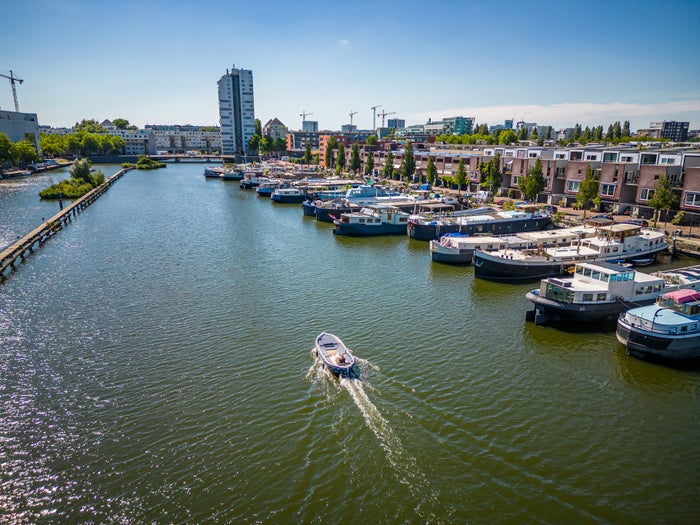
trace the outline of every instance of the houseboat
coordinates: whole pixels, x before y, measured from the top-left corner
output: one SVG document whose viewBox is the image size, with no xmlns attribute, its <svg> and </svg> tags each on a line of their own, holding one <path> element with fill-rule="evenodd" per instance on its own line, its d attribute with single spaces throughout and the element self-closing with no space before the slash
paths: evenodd
<svg viewBox="0 0 700 525">
<path fill-rule="evenodd" d="M 481 235 L 449 234 L 444 235 L 438 240 L 430 240 L 431 259 L 436 262 L 451 264 L 464 265 L 472 264 L 474 256 L 476 250 L 492 251 L 504 249 L 520 249 L 542 247 L 570 245 L 575 240 L 595 235 L 595 228 L 578 226 L 580 227 L 565 228 L 530 232 L 523 232 L 512 235 L 503 235 L 499 236 Z"/>
<path fill-rule="evenodd" d="M 281 187 L 274 190 L 271 196 L 272 201 L 278 203 L 301 203 L 306 199 L 306 194 L 303 188 L 297 187 Z"/>
<path fill-rule="evenodd" d="M 560 277 L 550 277 L 542 280 L 539 288 L 526 293 L 526 298 L 534 304 L 534 309 L 527 313 L 526 319 L 541 324 L 552 322 L 575 322 L 579 323 L 609 321 L 615 321 L 621 313 L 636 307 L 653 304 L 661 294 L 680 289 L 700 290 L 700 266 L 696 266 L 649 274 L 638 271 L 632 268 L 606 262 L 590 263 L 576 264 L 573 276 L 564 278 Z"/>
<path fill-rule="evenodd" d="M 542 279 L 550 276 L 563 275 L 580 262 L 623 262 L 633 259 L 652 257 L 668 248 L 664 231 L 625 223 L 597 227 L 595 236 L 577 240 L 568 246 L 518 250 L 508 248 L 489 252 L 477 249 L 474 254 L 475 277 L 499 281 L 524 282 Z"/>
<path fill-rule="evenodd" d="M 405 235 L 409 214 L 392 205 L 378 204 L 364 207 L 360 211 L 341 214 L 339 218 L 334 221 L 335 226 L 333 233 L 337 235 L 356 236 L 397 235 Z"/>
<path fill-rule="evenodd" d="M 495 211 L 489 208 L 480 208 L 476 210 L 466 210 L 440 216 L 416 214 L 409 219 L 408 230 L 409 236 L 414 239 L 427 241 L 439 238 L 446 233 L 481 234 L 510 234 L 519 232 L 543 230 L 551 226 L 551 213 L 541 210 L 532 212 L 515 210 Z"/>
<path fill-rule="evenodd" d="M 640 358 L 649 358 L 670 361 L 677 361 L 700 357 L 700 294 L 697 290 L 683 289 L 663 294 L 657 304 L 632 309 L 620 315 L 617 326 L 616 337 L 624 345 L 630 355 Z"/>
</svg>

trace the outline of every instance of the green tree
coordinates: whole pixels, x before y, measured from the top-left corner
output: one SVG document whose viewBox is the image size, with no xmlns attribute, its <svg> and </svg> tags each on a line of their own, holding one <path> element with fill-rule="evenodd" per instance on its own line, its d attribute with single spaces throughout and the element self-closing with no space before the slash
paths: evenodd
<svg viewBox="0 0 700 525">
<path fill-rule="evenodd" d="M 437 169 L 435 165 L 434 156 L 429 156 L 426 169 L 426 175 L 427 183 L 431 185 L 431 186 L 435 185 L 437 178 Z"/>
<path fill-rule="evenodd" d="M 546 132 L 545 136 L 545 140 L 551 140 L 552 136 L 552 132 L 553 130 L 552 126 L 548 126 Z"/>
<path fill-rule="evenodd" d="M 517 137 L 518 140 L 526 140 L 527 138 L 527 128 L 523 126 L 518 130 Z"/>
<path fill-rule="evenodd" d="M 258 152 L 260 148 L 260 146 L 261 136 L 256 133 L 256 134 L 252 135 L 250 139 L 249 138 L 248 147 L 249 151 L 254 152 Z"/>
<path fill-rule="evenodd" d="M 375 135 L 371 135 L 367 138 L 366 143 L 368 145 L 377 145 L 378 141 L 377 136 Z"/>
<path fill-rule="evenodd" d="M 311 150 L 311 146 L 310 142 L 307 142 L 306 145 L 304 154 L 303 159 L 303 163 L 306 164 L 311 164 L 312 157 Z"/>
<path fill-rule="evenodd" d="M 74 127 L 76 133 L 82 132 L 93 133 L 105 133 L 106 129 L 96 121 L 93 119 L 88 120 L 84 118 L 80 123 L 76 123 Z"/>
<path fill-rule="evenodd" d="M 36 150 L 34 146 L 29 140 L 24 139 L 15 143 L 14 146 L 17 158 L 20 163 L 27 164 L 37 161 L 39 158 L 37 154 Z"/>
<path fill-rule="evenodd" d="M 112 120 L 113 125 L 118 129 L 123 130 L 124 130 L 128 129 L 130 124 L 128 120 L 121 118 L 117 118 Z"/>
<path fill-rule="evenodd" d="M 537 127 L 533 126 L 532 131 L 529 138 L 532 140 L 537 140 L 538 138 L 538 134 Z"/>
<path fill-rule="evenodd" d="M 482 185 L 485 185 L 488 190 L 495 196 L 501 186 L 503 178 L 503 174 L 500 170 L 500 154 L 497 154 L 486 163 L 481 163 L 479 167 L 481 174 Z"/>
<path fill-rule="evenodd" d="M 81 139 L 81 143 L 80 147 L 82 152 L 86 155 L 90 155 L 99 151 L 99 140 L 97 134 L 91 133 L 84 133 Z"/>
<path fill-rule="evenodd" d="M 576 196 L 576 201 L 582 208 L 584 212 L 582 216 L 585 221 L 588 203 L 598 196 L 599 188 L 599 180 L 594 174 L 590 164 L 587 164 L 585 177 L 579 186 L 579 190 Z"/>
<path fill-rule="evenodd" d="M 537 201 L 537 197 L 544 189 L 546 185 L 546 180 L 543 174 L 541 159 L 537 158 L 533 166 L 528 170 L 528 174 L 519 180 L 519 189 L 523 195 L 525 195 L 529 201 L 535 202 Z"/>
<path fill-rule="evenodd" d="M 367 175 L 371 175 L 373 174 L 374 166 L 374 156 L 373 151 L 368 151 L 366 160 L 365 165 L 365 174 Z"/>
<path fill-rule="evenodd" d="M 606 140 L 611 141 L 614 139 L 614 129 L 613 124 L 610 124 L 607 130 L 606 136 Z"/>
<path fill-rule="evenodd" d="M 630 128 L 630 122 L 626 119 L 623 124 L 621 133 L 623 137 L 628 137 L 631 135 Z"/>
<path fill-rule="evenodd" d="M 86 182 L 90 182 L 90 172 L 92 164 L 88 159 L 82 158 L 84 159 L 79 159 L 74 162 L 70 170 L 71 178 L 77 179 L 81 179 Z"/>
<path fill-rule="evenodd" d="M 268 154 L 272 152 L 272 142 L 269 136 L 263 136 L 260 140 L 259 150 L 261 154 Z"/>
<path fill-rule="evenodd" d="M 40 149 L 43 155 L 50 156 L 61 156 L 65 154 L 66 150 L 66 142 L 64 136 L 55 134 L 40 133 Z"/>
<path fill-rule="evenodd" d="M 616 121 L 613 127 L 614 137 L 617 141 L 621 138 L 622 134 L 622 129 L 619 121 Z"/>
<path fill-rule="evenodd" d="M 338 147 L 338 143 L 336 137 L 331 137 L 328 142 L 326 147 L 325 156 L 325 164 L 326 168 L 331 168 L 333 164 L 333 150 Z"/>
<path fill-rule="evenodd" d="M 17 161 L 17 156 L 16 151 L 14 145 L 6 133 L 0 132 L 0 167 L 5 164 L 14 165 Z"/>
<path fill-rule="evenodd" d="M 411 141 L 407 141 L 404 147 L 404 152 L 402 164 L 401 169 L 401 174 L 402 178 L 408 182 L 413 176 L 415 172 L 415 160 L 412 143 Z"/>
<path fill-rule="evenodd" d="M 356 142 L 352 145 L 351 154 L 349 168 L 356 176 L 359 171 L 361 166 L 361 161 L 359 153 L 359 146 Z"/>
<path fill-rule="evenodd" d="M 257 117 L 254 121 L 255 128 L 255 132 L 254 133 L 261 137 L 263 136 L 262 128 L 260 119 L 257 119 Z"/>
<path fill-rule="evenodd" d="M 382 171 L 382 176 L 385 178 L 393 178 L 393 162 L 394 164 L 393 151 L 389 150 L 386 156 L 384 161 L 384 165 Z"/>
<path fill-rule="evenodd" d="M 666 210 L 664 224 L 666 224 L 670 210 L 678 204 L 679 199 L 675 192 L 673 191 L 670 179 L 665 175 L 661 175 L 658 180 L 653 195 L 649 200 L 649 204 L 654 210 L 654 227 L 656 227 L 659 216 L 659 211 L 662 209 Z"/>
<path fill-rule="evenodd" d="M 498 136 L 498 144 L 506 145 L 511 144 L 517 142 L 518 138 L 516 134 L 513 130 L 501 130 Z"/>
<path fill-rule="evenodd" d="M 344 144 L 340 143 L 338 145 L 338 152 L 336 160 L 336 164 L 335 171 L 336 175 L 340 175 L 345 168 L 346 161 L 345 148 Z"/>
<path fill-rule="evenodd" d="M 464 159 L 460 158 L 458 165 L 457 173 L 454 180 L 458 187 L 458 193 L 461 197 L 461 192 L 463 185 L 465 185 L 467 180 L 466 169 L 464 163 Z"/>
</svg>

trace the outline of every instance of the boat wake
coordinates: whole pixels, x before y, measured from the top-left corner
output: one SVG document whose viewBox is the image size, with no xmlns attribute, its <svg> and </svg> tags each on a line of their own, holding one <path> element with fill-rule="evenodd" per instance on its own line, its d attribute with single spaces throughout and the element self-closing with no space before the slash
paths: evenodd
<svg viewBox="0 0 700 525">
<path fill-rule="evenodd" d="M 368 361 L 356 358 L 361 370 L 360 379 L 355 379 L 342 377 L 338 380 L 315 359 L 306 377 L 308 381 L 319 382 L 328 385 L 338 386 L 347 391 L 360 411 L 367 427 L 372 431 L 385 453 L 386 459 L 394 471 L 397 481 L 407 486 L 418 504 L 416 511 L 423 515 L 426 508 L 434 507 L 438 500 L 436 494 L 430 488 L 429 483 L 424 473 L 418 468 L 416 459 L 407 453 L 400 439 L 394 431 L 389 423 L 369 397 L 367 392 L 377 392 L 376 388 L 362 378 L 370 377 L 372 372 L 379 372 L 379 368 Z M 331 392 L 332 386 L 326 392 L 330 399 L 334 397 Z"/>
</svg>

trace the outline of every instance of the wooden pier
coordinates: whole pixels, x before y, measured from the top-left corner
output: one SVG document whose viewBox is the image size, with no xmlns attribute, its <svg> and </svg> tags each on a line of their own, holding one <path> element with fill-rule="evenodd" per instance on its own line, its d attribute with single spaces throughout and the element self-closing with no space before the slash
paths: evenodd
<svg viewBox="0 0 700 525">
<path fill-rule="evenodd" d="M 0 253 L 0 283 L 4 282 L 7 270 L 14 270 L 17 263 L 22 262 L 33 252 L 34 248 L 40 246 L 47 240 L 61 229 L 82 211 L 93 203 L 103 194 L 120 178 L 132 168 L 121 170 L 105 180 L 105 182 L 74 201 L 44 223 L 11 245 Z"/>
</svg>

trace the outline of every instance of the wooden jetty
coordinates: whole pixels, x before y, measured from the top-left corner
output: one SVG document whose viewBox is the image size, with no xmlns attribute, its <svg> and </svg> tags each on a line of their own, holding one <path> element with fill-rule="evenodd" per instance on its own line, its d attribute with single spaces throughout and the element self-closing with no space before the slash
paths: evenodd
<svg viewBox="0 0 700 525">
<path fill-rule="evenodd" d="M 15 269 L 15 265 L 18 261 L 23 262 L 33 251 L 35 246 L 40 246 L 52 236 L 63 228 L 75 216 L 93 203 L 103 194 L 120 178 L 132 168 L 125 168 L 105 180 L 105 182 L 74 201 L 44 223 L 5 249 L 0 254 L 0 282 L 6 280 L 6 271 Z"/>
</svg>

